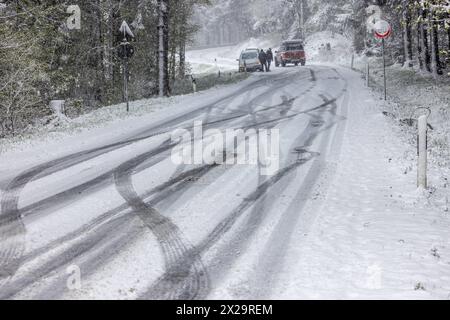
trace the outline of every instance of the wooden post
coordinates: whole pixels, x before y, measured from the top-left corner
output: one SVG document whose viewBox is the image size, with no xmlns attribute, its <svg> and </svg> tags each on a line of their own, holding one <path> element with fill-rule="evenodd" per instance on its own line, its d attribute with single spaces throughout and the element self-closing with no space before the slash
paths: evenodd
<svg viewBox="0 0 450 320">
<path fill-rule="evenodd" d="M 386 66 L 385 49 L 385 39 L 382 39 L 382 46 L 383 64 L 383 75 L 384 83 L 384 100 L 387 100 L 387 87 L 386 70 Z"/>
</svg>

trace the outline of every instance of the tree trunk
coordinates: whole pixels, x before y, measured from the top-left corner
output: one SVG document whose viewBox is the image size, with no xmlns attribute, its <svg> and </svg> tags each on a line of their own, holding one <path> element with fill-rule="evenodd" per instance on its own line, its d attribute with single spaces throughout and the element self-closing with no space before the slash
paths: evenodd
<svg viewBox="0 0 450 320">
<path fill-rule="evenodd" d="M 431 45 L 431 72 L 436 79 L 440 72 L 440 64 L 438 36 L 438 27 L 436 21 L 435 23 L 435 18 L 434 13 L 432 9 L 430 9 L 429 16 L 429 23 L 430 29 L 431 35 L 430 33 Z"/>
<path fill-rule="evenodd" d="M 450 53 L 450 26 L 447 30 L 448 40 L 448 49 Z"/>
<path fill-rule="evenodd" d="M 111 49 L 113 45 L 113 28 L 112 5 L 111 0 L 101 0 L 100 3 L 99 13 L 100 15 L 100 21 L 102 52 L 102 60 L 103 72 L 104 80 L 109 81 L 112 79 L 112 58 Z"/>
<path fill-rule="evenodd" d="M 158 15 L 159 19 L 158 26 L 158 43 L 159 41 L 158 50 L 158 61 L 159 69 L 158 67 L 159 89 L 159 96 L 161 97 L 169 95 L 169 86 L 168 63 L 168 54 L 169 50 L 168 46 L 169 16 L 169 0 L 158 0 Z"/>
<path fill-rule="evenodd" d="M 412 67 L 413 65 L 412 39 L 411 20 L 411 14 L 409 6 L 409 1 L 407 0 L 403 0 L 402 4 L 403 4 L 403 28 L 404 50 L 404 66 L 408 67 Z"/>
<path fill-rule="evenodd" d="M 430 55 L 428 41 L 428 32 L 427 27 L 425 22 L 427 18 L 427 12 L 425 8 L 421 7 L 419 10 L 420 14 L 420 21 L 419 25 L 420 31 L 421 55 L 421 59 L 423 63 L 423 70 L 430 72 L 431 72 L 430 65 Z"/>
<path fill-rule="evenodd" d="M 179 75 L 181 79 L 184 79 L 186 74 L 186 44 L 185 37 L 183 37 L 180 43 L 179 50 Z"/>
<path fill-rule="evenodd" d="M 306 35 L 304 28 L 305 28 L 305 24 L 304 5 L 304 0 L 298 0 L 300 1 L 299 6 L 300 6 L 299 11 L 299 16 L 300 14 L 299 21 L 299 22 L 301 30 L 301 39 L 304 40 L 305 38 L 305 33 Z"/>
<path fill-rule="evenodd" d="M 98 51 L 98 80 L 97 91 L 95 99 L 103 103 L 109 103 L 107 95 L 108 89 L 113 85 L 114 73 L 113 53 L 112 49 L 114 45 L 114 21 L 112 0 L 99 0 L 98 5 L 98 30 L 98 36 L 97 38 L 101 47 Z"/>
<path fill-rule="evenodd" d="M 420 12 L 418 9 L 416 12 L 416 15 L 418 18 L 417 26 L 416 31 L 417 51 L 417 57 L 421 71 L 422 70 L 424 69 L 424 62 L 422 58 L 422 50 L 421 33 Z"/>
<path fill-rule="evenodd" d="M 164 55 L 165 75 L 164 79 L 165 85 L 165 96 L 169 96 L 171 92 L 170 87 L 170 82 L 168 66 L 169 64 L 169 39 L 170 17 L 170 0 L 164 0 L 166 9 L 164 12 Z"/>
<path fill-rule="evenodd" d="M 170 79 L 172 82 L 175 81 L 176 75 L 176 50 L 177 48 L 175 44 L 173 44 L 170 50 Z"/>
</svg>

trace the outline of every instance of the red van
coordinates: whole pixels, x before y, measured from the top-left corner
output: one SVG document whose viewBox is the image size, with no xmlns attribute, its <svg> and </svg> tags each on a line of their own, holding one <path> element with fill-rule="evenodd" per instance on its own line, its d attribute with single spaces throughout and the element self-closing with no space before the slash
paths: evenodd
<svg viewBox="0 0 450 320">
<path fill-rule="evenodd" d="M 288 64 L 293 64 L 297 67 L 300 63 L 304 67 L 306 63 L 306 53 L 305 55 L 304 45 L 302 40 L 290 40 L 288 41 L 284 41 L 278 51 L 275 51 L 276 54 L 275 59 L 275 63 L 276 67 L 280 66 L 284 67 Z"/>
</svg>

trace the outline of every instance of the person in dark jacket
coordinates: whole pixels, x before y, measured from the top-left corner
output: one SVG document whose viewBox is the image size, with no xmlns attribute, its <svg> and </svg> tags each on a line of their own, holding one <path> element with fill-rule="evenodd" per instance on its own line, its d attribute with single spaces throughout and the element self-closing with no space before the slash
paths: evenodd
<svg viewBox="0 0 450 320">
<path fill-rule="evenodd" d="M 259 55 L 259 60 L 262 66 L 262 70 L 263 72 L 266 71 L 266 72 L 268 71 L 267 62 L 267 56 L 263 49 L 261 49 Z"/>
<path fill-rule="evenodd" d="M 269 48 L 266 53 L 267 61 L 267 65 L 268 69 L 266 70 L 270 71 L 270 68 L 272 63 L 274 59 L 273 54 L 271 48 Z"/>
</svg>

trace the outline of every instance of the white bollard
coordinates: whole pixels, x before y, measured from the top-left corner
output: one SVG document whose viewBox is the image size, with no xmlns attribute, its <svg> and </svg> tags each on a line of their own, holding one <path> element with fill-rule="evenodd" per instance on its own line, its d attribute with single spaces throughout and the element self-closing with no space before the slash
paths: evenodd
<svg viewBox="0 0 450 320">
<path fill-rule="evenodd" d="M 369 62 L 367 62 L 366 67 L 366 86 L 369 87 L 370 87 L 370 66 Z"/>
<path fill-rule="evenodd" d="M 427 187 L 427 130 L 428 128 L 427 117 L 428 116 L 424 115 L 418 118 L 418 128 L 419 132 L 418 139 L 418 187 L 426 189 Z"/>
<path fill-rule="evenodd" d="M 191 77 L 191 80 L 193 89 L 193 93 L 196 93 L 197 91 L 197 85 L 196 80 L 193 75 L 189 76 Z"/>
<path fill-rule="evenodd" d="M 50 109 L 57 115 L 65 115 L 65 100 L 51 100 L 49 104 Z"/>
</svg>

